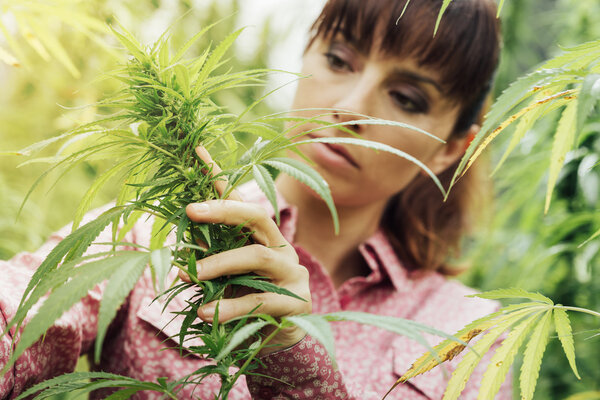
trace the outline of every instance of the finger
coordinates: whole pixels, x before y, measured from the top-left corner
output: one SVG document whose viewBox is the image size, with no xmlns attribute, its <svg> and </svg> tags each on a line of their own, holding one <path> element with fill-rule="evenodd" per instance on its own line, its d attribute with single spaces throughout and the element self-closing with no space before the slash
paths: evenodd
<svg viewBox="0 0 600 400">
<path fill-rule="evenodd" d="M 184 270 L 180 269 L 178 272 L 178 277 L 183 281 L 189 283 L 191 283 L 191 280 L 189 276 Z"/>
<path fill-rule="evenodd" d="M 287 254 L 282 253 L 258 244 L 253 244 L 210 256 L 198 261 L 197 264 L 197 278 L 200 280 L 210 280 L 222 276 L 255 273 L 272 279 L 279 282 L 291 282 L 302 278 L 305 268 L 297 264 L 295 259 L 290 258 Z"/>
<path fill-rule="evenodd" d="M 222 170 L 212 158 L 207 150 L 202 146 L 198 146 L 195 150 L 199 158 L 204 161 L 209 168 L 209 171 L 203 170 L 204 174 L 210 172 L 212 177 L 214 177 L 222 173 Z M 215 180 L 214 184 L 216 189 L 220 196 L 223 196 L 228 186 L 228 182 L 227 178 L 223 174 Z M 234 190 L 229 194 L 228 199 L 233 200 L 242 201 L 242 199 L 238 192 Z"/>
<path fill-rule="evenodd" d="M 200 203 L 195 203 L 189 204 L 186 208 L 187 215 L 192 221 L 200 223 L 220 223 L 232 226 L 243 225 L 252 232 L 252 236 L 257 242 L 269 247 L 290 246 L 283 236 L 275 223 L 263 208 L 255 204 L 237 201 L 223 200 L 210 200 Z"/>
<path fill-rule="evenodd" d="M 310 313 L 312 308 L 309 296 L 300 296 L 308 300 L 304 302 L 291 297 L 274 293 L 261 293 L 253 293 L 242 297 L 227 299 L 222 299 L 218 301 L 219 312 L 218 318 L 219 322 L 226 322 L 234 318 L 246 315 L 251 312 L 255 314 L 267 314 L 276 317 L 280 317 L 305 313 Z M 198 309 L 198 315 L 204 322 L 212 322 L 214 318 L 217 304 L 217 300 L 203 306 Z"/>
</svg>

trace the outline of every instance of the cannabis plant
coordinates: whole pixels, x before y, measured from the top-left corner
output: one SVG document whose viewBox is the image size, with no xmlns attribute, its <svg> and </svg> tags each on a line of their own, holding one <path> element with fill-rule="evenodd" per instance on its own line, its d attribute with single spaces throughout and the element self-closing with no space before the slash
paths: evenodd
<svg viewBox="0 0 600 400">
<path fill-rule="evenodd" d="M 95 345 L 95 360 L 99 360 L 107 329 L 116 312 L 148 265 L 157 287 L 157 297 L 166 304 L 186 289 L 192 288 L 195 292 L 181 312 L 183 322 L 178 336 L 181 347 L 191 336 L 201 339 L 202 345 L 185 349 L 215 362 L 177 381 L 140 382 L 131 378 L 104 373 L 80 373 L 61 376 L 35 386 L 22 394 L 19 399 L 38 392 L 38 399 L 79 388 L 85 392 L 107 387 L 120 388 L 118 398 L 126 398 L 141 390 L 154 390 L 174 399 L 184 385 L 201 383 L 207 375 L 217 374 L 222 385 L 214 398 L 225 399 L 239 376 L 251 373 L 257 365 L 256 356 L 280 330 L 295 324 L 320 341 L 333 358 L 333 336 L 327 322 L 349 320 L 371 324 L 412 338 L 429 347 L 421 333 L 426 332 L 452 339 L 449 335 L 411 321 L 361 313 L 343 312 L 325 315 L 297 315 L 277 320 L 268 315 L 249 314 L 225 323 L 218 321 L 218 306 L 213 323 L 198 322 L 197 311 L 202 305 L 222 299 L 229 290 L 242 287 L 300 298 L 257 275 L 237 275 L 202 282 L 197 278 L 196 261 L 208 256 L 252 243 L 251 233 L 242 226 L 192 223 L 184 211 L 188 204 L 228 196 L 246 177 L 253 177 L 277 211 L 272 170 L 291 175 L 311 188 L 321 196 L 331 211 L 333 223 L 337 231 L 337 215 L 327 183 L 306 164 L 280 155 L 283 150 L 313 141 L 354 144 L 392 153 L 410 160 L 423 168 L 444 192 L 435 175 L 416 159 L 388 146 L 355 138 L 324 138 L 307 140 L 285 136 L 295 125 L 310 122 L 321 124 L 320 116 L 310 119 L 272 115 L 251 121 L 243 121 L 244 115 L 231 115 L 212 101 L 211 96 L 220 91 L 242 85 L 260 85 L 268 70 L 232 72 L 226 69 L 225 53 L 242 30 L 231 33 L 220 43 L 192 59 L 183 59 L 186 52 L 211 26 L 197 34 L 173 55 L 166 33 L 151 47 L 142 46 L 129 32 L 114 30 L 114 34 L 130 54 L 129 62 L 111 75 L 123 83 L 123 89 L 97 106 L 113 112 L 106 117 L 12 154 L 31 155 L 56 142 L 65 143 L 56 155 L 39 159 L 54 164 L 40 179 L 55 169 L 69 169 L 85 160 L 110 159 L 115 164 L 102 174 L 87 191 L 74 215 L 73 231 L 53 249 L 35 272 L 24 293 L 16 315 L 7 328 L 23 329 L 7 368 L 30 346 L 35 343 L 58 318 L 97 284 L 106 281 L 98 317 L 98 329 Z M 107 181 L 120 186 L 115 205 L 85 225 L 81 223 L 96 194 Z M 123 240 L 139 218 L 154 217 L 151 242 L 148 248 Z M 111 223 L 113 233 L 112 250 L 95 254 L 86 254 L 86 250 Z M 192 281 L 164 286 L 171 267 L 184 271 Z M 404 124 L 365 117 L 361 120 L 331 125 L 350 133 L 347 124 Z M 207 149 L 221 166 L 218 170 L 197 155 L 198 145 Z M 242 132 L 258 136 L 255 143 L 246 149 L 238 141 L 235 135 Z M 28 323 L 22 326 L 27 313 L 48 292 L 48 297 Z M 282 132 L 272 125 L 285 120 L 292 127 Z M 223 193 L 216 190 L 219 179 L 229 183 Z M 166 239 L 172 231 L 175 238 L 174 243 Z M 123 250 L 124 244 L 137 250 Z M 259 103 L 259 98 L 247 111 Z"/>
<path fill-rule="evenodd" d="M 519 79 L 507 88 L 495 102 L 486 117 L 482 128 L 469 147 L 454 175 L 453 184 L 468 169 L 490 143 L 501 134 L 509 132 L 506 128 L 515 123 L 507 149 L 496 167 L 497 171 L 525 135 L 544 115 L 561 110 L 561 114 L 553 140 L 549 163 L 548 179 L 544 209 L 548 211 L 554 189 L 567 154 L 586 138 L 581 133 L 585 122 L 600 97 L 600 41 L 596 40 L 567 49 L 560 55 L 546 62 L 533 72 Z M 533 398 L 544 353 L 554 329 L 575 376 L 580 379 L 575 360 L 575 351 L 572 328 L 566 311 L 573 311 L 600 317 L 600 312 L 587 309 L 556 304 L 548 297 L 520 289 L 497 289 L 474 296 L 490 299 L 527 299 L 528 302 L 508 305 L 497 312 L 472 322 L 454 335 L 465 342 L 478 339 L 472 346 L 473 352 L 467 352 L 454 371 L 445 391 L 444 400 L 458 399 L 466 383 L 480 359 L 503 334 L 509 332 L 492 357 L 483 377 L 478 399 L 489 399 L 494 398 L 521 348 L 525 347 L 519 378 L 519 387 L 522 399 L 528 400 Z M 396 385 L 429 370 L 444 361 L 451 360 L 466 348 L 463 344 L 444 341 L 423 356 L 397 381 Z M 600 235 L 598 230 L 586 242 L 594 240 Z"/>
</svg>

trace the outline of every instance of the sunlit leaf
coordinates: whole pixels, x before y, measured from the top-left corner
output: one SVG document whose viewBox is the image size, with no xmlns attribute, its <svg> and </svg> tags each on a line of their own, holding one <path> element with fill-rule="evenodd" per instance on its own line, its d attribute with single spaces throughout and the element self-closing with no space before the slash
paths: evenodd
<svg viewBox="0 0 600 400">
<path fill-rule="evenodd" d="M 542 295 L 539 293 L 535 293 L 529 292 L 519 288 L 512 288 L 508 289 L 499 289 L 488 291 L 481 293 L 468 296 L 469 297 L 477 297 L 489 299 L 498 299 L 521 298 L 526 298 L 534 301 L 538 301 L 550 305 L 554 305 L 553 301 L 547 297 Z"/>
<path fill-rule="evenodd" d="M 567 358 L 575 376 L 579 379 L 581 378 L 578 372 L 575 360 L 575 350 L 571 325 L 566 311 L 559 308 L 554 308 L 554 322 L 557 334 Z"/>
<path fill-rule="evenodd" d="M 448 383 L 443 399 L 446 400 L 454 400 L 458 399 L 466 384 L 469 377 L 481 359 L 481 355 L 485 354 L 493 344 L 497 341 L 501 334 L 514 324 L 519 321 L 522 316 L 518 314 L 514 314 L 499 323 L 482 337 L 478 342 L 473 345 L 473 351 L 466 352 L 463 358 L 454 371 Z"/>
<path fill-rule="evenodd" d="M 98 314 L 98 323 L 97 334 L 95 342 L 95 362 L 100 362 L 100 356 L 105 335 L 109 325 L 115 316 L 119 308 L 140 278 L 151 255 L 144 252 L 133 252 L 135 253 L 121 256 L 114 256 L 120 258 L 119 263 L 110 277 L 103 293 Z M 111 268 L 112 266 L 106 265 L 97 268 Z"/>
<path fill-rule="evenodd" d="M 521 398 L 524 400 L 529 400 L 533 398 L 535 387 L 537 383 L 541 361 L 547 345 L 550 333 L 552 312 L 548 310 L 543 316 L 541 320 L 536 326 L 533 331 L 530 339 L 527 344 L 524 354 L 523 361 L 521 368 L 520 378 Z"/>
<path fill-rule="evenodd" d="M 554 138 L 550 163 L 549 173 L 544 210 L 546 212 L 548 211 L 553 191 L 557 181 L 559 173 L 562 168 L 566 156 L 573 146 L 576 130 L 577 102 L 571 101 L 565 108 L 558 123 L 557 129 Z"/>
<path fill-rule="evenodd" d="M 533 314 L 518 324 L 515 328 L 511 330 L 507 337 L 493 355 L 483 376 L 480 386 L 480 390 L 478 394 L 478 400 L 493 399 L 499 390 L 504 381 L 518 351 L 532 329 L 539 320 L 539 314 Z"/>
</svg>

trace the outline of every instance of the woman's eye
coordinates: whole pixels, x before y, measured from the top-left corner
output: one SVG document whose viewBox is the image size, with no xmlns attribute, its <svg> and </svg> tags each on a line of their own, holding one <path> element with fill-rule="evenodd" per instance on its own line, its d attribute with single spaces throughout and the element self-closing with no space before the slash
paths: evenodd
<svg viewBox="0 0 600 400">
<path fill-rule="evenodd" d="M 399 106 L 405 111 L 413 113 L 421 113 L 427 111 L 427 105 L 423 103 L 420 99 L 416 100 L 406 95 L 401 92 L 395 91 L 391 91 L 390 95 L 395 103 Z"/>
<path fill-rule="evenodd" d="M 331 69 L 337 71 L 352 71 L 352 69 L 349 63 L 348 63 L 342 58 L 334 53 L 330 52 L 326 53 L 325 52 L 325 56 L 328 64 Z"/>
</svg>

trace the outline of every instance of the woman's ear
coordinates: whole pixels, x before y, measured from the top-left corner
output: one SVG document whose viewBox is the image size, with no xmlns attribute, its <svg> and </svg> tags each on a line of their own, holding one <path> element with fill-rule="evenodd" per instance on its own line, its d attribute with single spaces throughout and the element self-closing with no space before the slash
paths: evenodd
<svg viewBox="0 0 600 400">
<path fill-rule="evenodd" d="M 434 154 L 426 164 L 436 175 L 440 174 L 463 156 L 471 141 L 480 130 L 480 126 L 477 124 L 473 124 L 469 129 L 465 135 L 463 135 L 459 138 L 449 139 L 445 145 L 441 146 L 439 150 Z"/>
</svg>

